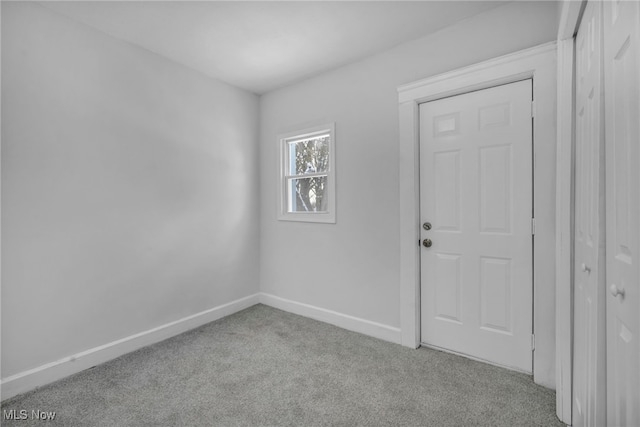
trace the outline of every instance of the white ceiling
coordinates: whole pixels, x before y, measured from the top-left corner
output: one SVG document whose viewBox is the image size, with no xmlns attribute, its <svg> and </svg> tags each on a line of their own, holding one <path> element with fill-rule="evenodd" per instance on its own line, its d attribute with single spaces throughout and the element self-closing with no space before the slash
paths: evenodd
<svg viewBox="0 0 640 427">
<path fill-rule="evenodd" d="M 205 74 L 241 88 L 260 94 L 382 51 L 406 41 L 418 38 L 469 17 L 501 5 L 505 1 L 301 1 L 297 2 L 275 1 L 76 1 L 66 2 L 48 1 L 41 4 L 60 13 L 114 36 L 176 61 Z"/>
</svg>

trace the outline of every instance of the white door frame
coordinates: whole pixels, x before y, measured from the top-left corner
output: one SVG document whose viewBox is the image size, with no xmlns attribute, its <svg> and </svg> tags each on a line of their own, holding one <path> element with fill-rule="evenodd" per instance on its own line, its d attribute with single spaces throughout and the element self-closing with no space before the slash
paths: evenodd
<svg viewBox="0 0 640 427">
<path fill-rule="evenodd" d="M 573 270 L 574 262 L 573 255 L 574 163 L 575 143 L 574 139 L 575 119 L 575 88 L 574 84 L 575 76 L 574 66 L 575 58 L 574 50 L 575 36 L 578 30 L 579 20 L 587 0 L 571 1 L 564 0 L 562 6 L 557 40 L 558 46 L 557 89 L 557 107 L 558 111 L 557 142 L 556 230 L 556 413 L 560 420 L 567 424 L 572 425 L 572 360 L 573 324 Z"/>
<path fill-rule="evenodd" d="M 556 291 L 555 287 L 556 239 L 555 231 L 556 151 L 556 43 L 552 42 L 398 87 L 399 103 L 399 187 L 400 231 L 401 343 L 406 347 L 417 348 L 420 344 L 420 254 L 418 245 L 420 236 L 419 199 L 419 104 L 441 98 L 513 82 L 528 78 L 533 78 L 533 95 L 535 110 L 533 143 L 534 149 L 534 215 L 536 219 L 536 229 L 534 251 L 534 332 L 536 336 L 533 370 L 535 382 L 555 389 L 555 343 L 556 339 L 555 310 Z"/>
</svg>

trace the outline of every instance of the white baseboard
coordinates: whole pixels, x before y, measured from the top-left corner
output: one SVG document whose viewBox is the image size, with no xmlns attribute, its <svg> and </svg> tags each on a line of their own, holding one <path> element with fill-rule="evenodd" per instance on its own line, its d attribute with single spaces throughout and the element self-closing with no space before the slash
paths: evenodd
<svg viewBox="0 0 640 427">
<path fill-rule="evenodd" d="M 397 344 L 401 343 L 401 329 L 329 310 L 275 296 L 267 293 L 259 293 L 259 299 L 260 303 L 279 309 L 334 325 L 348 330 L 360 333 Z"/>
<path fill-rule="evenodd" d="M 105 362 L 141 348 L 155 343 L 237 312 L 259 303 L 259 294 L 255 294 L 201 312 L 119 340 L 75 354 L 30 370 L 24 371 L 1 380 L 1 393 L 2 399 L 7 399 Z"/>
<path fill-rule="evenodd" d="M 116 341 L 111 342 L 5 378 L 0 381 L 2 401 L 4 400 L 79 372 L 131 352 L 232 314 L 259 303 L 337 326 L 349 330 L 394 343 L 401 344 L 401 329 L 329 310 L 275 296 L 267 293 L 258 293 L 231 302 Z"/>
</svg>

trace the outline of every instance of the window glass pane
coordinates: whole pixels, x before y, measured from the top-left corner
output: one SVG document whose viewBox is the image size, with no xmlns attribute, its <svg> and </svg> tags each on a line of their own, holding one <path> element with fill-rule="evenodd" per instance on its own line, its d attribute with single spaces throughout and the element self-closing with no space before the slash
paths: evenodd
<svg viewBox="0 0 640 427">
<path fill-rule="evenodd" d="M 289 212 L 326 212 L 328 209 L 327 205 L 328 199 L 326 196 L 327 182 L 327 176 L 320 176 L 311 178 L 295 178 L 289 179 L 288 187 L 289 199 Z"/>
<path fill-rule="evenodd" d="M 289 143 L 289 175 L 302 175 L 306 173 L 312 173 L 327 172 L 329 167 L 328 163 L 329 159 L 329 135 L 320 135 L 317 137 L 295 142 Z"/>
</svg>

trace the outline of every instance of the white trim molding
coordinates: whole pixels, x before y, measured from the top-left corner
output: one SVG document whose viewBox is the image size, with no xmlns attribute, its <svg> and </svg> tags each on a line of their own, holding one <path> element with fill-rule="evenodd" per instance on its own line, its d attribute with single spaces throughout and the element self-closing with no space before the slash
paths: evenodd
<svg viewBox="0 0 640 427">
<path fill-rule="evenodd" d="M 265 305 L 295 314 L 334 325 L 344 329 L 370 336 L 393 343 L 400 344 L 400 329 L 398 328 L 371 321 L 330 310 L 290 300 L 266 293 L 261 293 L 259 301 Z"/>
<path fill-rule="evenodd" d="M 573 356 L 572 352 L 573 332 L 573 262 L 574 174 L 574 158 L 575 148 L 574 135 L 575 121 L 574 117 L 575 55 L 575 39 L 586 0 L 565 0 L 562 4 L 558 34 L 557 97 L 557 131 L 556 202 L 556 413 L 559 419 L 568 425 L 572 425 L 572 370 Z"/>
<path fill-rule="evenodd" d="M 8 377 L 1 379 L 2 399 L 7 399 L 95 366 L 146 346 L 153 344 L 245 309 L 259 303 L 259 294 L 252 295 L 185 317 L 149 330 L 138 333 L 46 364 Z"/>
<path fill-rule="evenodd" d="M 558 419 L 571 425 L 572 397 L 572 324 L 573 314 L 572 310 L 573 256 L 573 176 L 574 172 L 573 157 L 574 150 L 573 137 L 573 77 L 574 39 L 558 40 L 558 123 L 557 134 L 558 144 L 556 173 L 557 177 L 556 196 L 556 362 L 556 408 Z"/>
<path fill-rule="evenodd" d="M 401 336 L 403 345 L 414 348 L 420 346 L 420 311 L 419 194 L 419 104 L 434 100 L 531 78 L 533 82 L 533 97 L 536 108 L 534 123 L 534 213 L 536 220 L 536 234 L 534 238 L 534 331 L 536 338 L 533 369 L 535 382 L 550 388 L 555 388 L 555 260 L 556 238 L 555 234 L 556 140 L 556 43 L 552 42 L 398 87 L 400 132 L 399 155 L 400 162 L 399 169 L 400 234 Z"/>
</svg>

